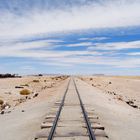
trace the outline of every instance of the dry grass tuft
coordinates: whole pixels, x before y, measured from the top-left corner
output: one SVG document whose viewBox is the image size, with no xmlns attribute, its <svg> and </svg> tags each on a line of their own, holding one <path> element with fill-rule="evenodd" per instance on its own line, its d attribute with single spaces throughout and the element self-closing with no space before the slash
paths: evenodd
<svg viewBox="0 0 140 140">
<path fill-rule="evenodd" d="M 24 84 L 19 86 L 24 86 L 29 87 L 29 85 L 28 84 Z"/>
<path fill-rule="evenodd" d="M 94 79 L 90 78 L 90 82 L 91 81 Z"/>
<path fill-rule="evenodd" d="M 117 98 L 119 101 L 123 101 L 123 97 L 121 96 L 117 96 Z"/>
<path fill-rule="evenodd" d="M 4 102 L 1 98 L 0 101 L 0 105 L 3 105 Z"/>
<path fill-rule="evenodd" d="M 38 83 L 40 81 L 38 80 L 34 80 L 32 81 Z"/>
<path fill-rule="evenodd" d="M 27 95 L 31 94 L 31 91 L 27 89 L 24 89 L 20 91 L 20 95 Z"/>
</svg>

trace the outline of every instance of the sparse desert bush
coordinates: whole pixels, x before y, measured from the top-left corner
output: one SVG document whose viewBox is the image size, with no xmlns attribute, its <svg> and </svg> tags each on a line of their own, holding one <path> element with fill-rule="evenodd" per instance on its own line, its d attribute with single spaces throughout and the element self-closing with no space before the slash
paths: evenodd
<svg viewBox="0 0 140 140">
<path fill-rule="evenodd" d="M 20 95 L 27 95 L 31 94 L 31 91 L 27 89 L 24 89 L 20 91 Z"/>
<path fill-rule="evenodd" d="M 52 80 L 56 79 L 54 78 L 56 77 L 51 77 Z"/>
<path fill-rule="evenodd" d="M 21 78 L 21 76 L 19 76 L 16 74 L 12 74 L 6 73 L 8 74 L 0 74 L 0 78 Z"/>
<path fill-rule="evenodd" d="M 4 102 L 1 98 L 0 100 L 0 104 L 1 106 Z"/>
<path fill-rule="evenodd" d="M 29 85 L 28 84 L 24 84 L 19 86 L 24 86 L 29 87 Z"/>
<path fill-rule="evenodd" d="M 117 98 L 119 101 L 123 101 L 123 97 L 121 96 L 117 96 Z"/>
<path fill-rule="evenodd" d="M 90 78 L 90 82 L 91 81 L 94 79 Z"/>
<path fill-rule="evenodd" d="M 38 80 L 34 80 L 32 81 L 38 83 L 40 81 Z"/>
</svg>

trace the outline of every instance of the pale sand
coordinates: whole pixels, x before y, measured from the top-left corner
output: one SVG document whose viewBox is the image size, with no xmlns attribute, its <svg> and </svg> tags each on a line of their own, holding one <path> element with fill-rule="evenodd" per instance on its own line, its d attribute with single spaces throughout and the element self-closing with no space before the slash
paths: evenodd
<svg viewBox="0 0 140 140">
<path fill-rule="evenodd" d="M 47 76 L 39 77 L 31 76 L 27 76 L 29 77 L 17 78 L 12 78 L 0 79 L 0 99 L 2 99 L 4 101 L 8 102 L 12 107 L 18 104 L 18 101 L 16 100 L 21 99 L 26 97 L 24 96 L 19 94 L 21 90 L 26 89 L 30 90 L 33 94 L 29 95 L 32 97 L 35 93 L 39 93 L 43 91 L 45 88 L 48 89 L 55 86 L 58 83 L 63 79 L 61 79 L 56 80 L 56 78 Z M 21 88 L 15 88 L 16 86 L 23 87 L 23 89 Z M 39 82 L 34 82 L 34 80 L 39 80 Z"/>
<path fill-rule="evenodd" d="M 99 116 L 99 122 L 105 127 L 105 131 L 108 136 L 109 136 L 109 140 L 139 140 L 140 138 L 140 132 L 139 134 L 140 126 L 140 110 L 138 109 L 136 109 L 128 105 L 124 102 L 119 100 L 114 99 L 114 98 L 111 94 L 107 94 L 102 91 L 104 90 L 101 90 L 86 83 L 86 82 L 79 80 L 78 79 L 77 85 L 85 106 L 89 106 L 93 108 L 94 110 L 95 115 Z M 113 84 L 115 84 L 115 80 L 116 79 L 108 78 L 107 77 L 107 81 L 113 81 Z M 128 95 L 131 97 L 130 93 L 124 92 L 123 94 L 127 96 Z M 137 86 L 138 86 L 136 90 L 140 89 L 139 88 L 138 84 Z M 116 80 L 121 82 L 121 80 L 117 79 Z M 124 85 L 120 83 L 121 87 L 120 88 Z M 136 96 L 134 96 L 137 100 L 138 100 Z M 136 83 L 139 82 L 138 80 Z M 106 79 L 106 78 L 102 78 L 105 79 Z M 135 79 L 134 82 L 135 84 Z M 131 85 L 133 82 L 132 80 L 132 82 Z M 125 89 L 128 90 L 130 89 Z"/>
<path fill-rule="evenodd" d="M 39 80 L 43 81 L 39 83 L 32 83 L 33 79 L 37 79 L 39 77 L 26 77 L 21 79 L 15 78 L 17 79 L 0 79 L 0 94 L 1 98 L 11 102 L 12 107 L 9 109 L 14 109 L 11 113 L 7 113 L 3 115 L 0 115 L 0 140 L 32 140 L 35 134 L 40 130 L 40 126 L 45 117 L 46 114 L 49 113 L 55 102 L 61 99 L 64 93 L 68 80 L 57 80 L 53 79 L 53 80 L 49 77 L 45 77 L 46 83 L 44 83 L 44 76 Z M 78 80 L 77 85 L 81 96 L 85 105 L 92 107 L 95 111 L 95 114 L 99 116 L 99 120 L 101 124 L 105 127 L 105 133 L 109 136 L 109 140 L 138 140 L 140 137 L 139 131 L 140 129 L 140 110 L 132 107 L 125 103 L 126 100 L 133 100 L 135 104 L 139 105 L 140 101 L 140 97 L 139 93 L 140 89 L 140 80 L 136 78 L 122 77 L 92 77 L 92 80 L 90 80 L 91 76 L 89 77 L 81 77 L 85 81 Z M 22 98 L 19 94 L 20 89 L 15 89 L 15 86 L 19 86 L 21 84 L 26 84 L 26 83 L 30 84 L 29 89 L 39 93 L 37 97 L 27 101 L 20 104 L 15 107 L 13 106 L 15 102 L 13 99 Z M 9 95 L 4 93 L 5 91 L 8 92 L 10 91 L 13 94 Z M 108 93 L 108 91 L 117 93 L 116 95 Z M 47 88 L 43 89 L 41 88 L 47 85 Z M 123 99 L 121 100 L 119 99 L 119 95 Z M 51 83 L 54 85 L 50 88 Z M 22 112 L 23 109 L 26 112 Z M 111 84 L 108 83 L 111 82 Z M 94 86 L 91 85 L 94 84 Z"/>
<path fill-rule="evenodd" d="M 55 102 L 59 99 L 61 99 L 64 92 L 67 84 L 67 79 L 66 81 L 60 80 L 52 80 L 51 81 L 56 83 L 55 84 L 52 88 L 47 88 L 43 90 L 40 91 L 38 97 L 32 99 L 22 103 L 15 107 L 12 106 L 10 109 L 13 112 L 0 115 L 0 140 L 29 140 L 33 139 L 37 131 L 40 130 L 41 121 L 45 118 L 44 117 L 49 111 L 52 107 Z M 10 91 L 15 95 L 9 95 L 14 97 L 12 98 L 18 98 L 19 96 L 18 90 L 22 90 L 20 89 L 18 89 L 16 93 L 15 90 L 14 86 L 17 85 L 29 82 L 29 83 L 33 80 L 31 79 L 36 79 L 38 78 L 30 77 L 25 77 L 27 78 L 15 79 L 2 79 L 0 80 L 2 88 L 1 92 L 3 91 Z M 37 88 L 38 90 L 38 86 L 36 86 L 35 89 Z M 4 97 L 6 99 L 8 99 L 8 97 Z M 3 97 L 3 95 L 5 96 L 5 94 L 2 94 Z M 47 77 L 47 79 L 51 79 L 49 78 Z M 50 81 L 50 80 L 48 80 L 49 83 Z M 21 111 L 24 110 L 24 112 Z M 11 98 L 10 96 L 10 98 L 9 101 Z"/>
<path fill-rule="evenodd" d="M 129 101 L 133 101 L 135 105 L 137 105 L 139 109 L 140 107 L 140 80 L 139 76 L 135 77 L 131 76 L 111 76 L 90 76 L 86 77 L 82 77 L 83 80 L 88 83 L 94 87 L 95 87 L 103 91 L 104 93 L 111 94 L 114 99 L 124 100 L 122 101 L 126 102 Z M 111 82 L 111 84 L 108 83 Z"/>
</svg>

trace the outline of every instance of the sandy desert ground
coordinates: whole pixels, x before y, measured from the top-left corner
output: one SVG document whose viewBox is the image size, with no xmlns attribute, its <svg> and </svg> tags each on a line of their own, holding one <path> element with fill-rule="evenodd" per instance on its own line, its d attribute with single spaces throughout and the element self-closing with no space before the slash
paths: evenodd
<svg viewBox="0 0 140 140">
<path fill-rule="evenodd" d="M 140 81 L 138 77 L 137 78 L 131 77 L 120 77 L 92 76 L 83 76 L 85 77 L 80 77 L 80 79 L 78 83 L 81 95 L 84 103 L 88 104 L 94 108 L 95 112 L 99 117 L 100 118 L 100 122 L 104 127 L 105 125 L 105 131 L 109 137 L 110 140 L 138 140 L 140 137 L 139 131 L 140 127 L 140 113 L 139 104 L 140 100 L 139 89 Z"/>
<path fill-rule="evenodd" d="M 138 76 L 91 76 L 87 77 L 80 77 L 81 79 L 82 80 L 86 82 L 92 86 L 97 88 L 103 91 L 104 93 L 109 94 L 115 99 L 120 101 L 125 102 L 132 107 L 138 109 L 140 109 L 140 77 Z"/>
<path fill-rule="evenodd" d="M 45 76 L 41 77 L 31 76 L 25 76 L 27 77 L 19 78 L 12 78 L 0 79 L 0 100 L 2 100 L 4 105 L 5 103 L 6 105 L 4 109 L 2 104 L 1 104 L 0 125 L 0 139 L 7 140 L 30 140 L 34 137 L 35 133 L 39 128 L 40 122 L 42 118 L 48 111 L 53 102 L 61 97 L 64 92 L 65 88 L 65 87 L 67 83 L 64 82 L 66 77 L 52 76 Z M 20 91 L 24 89 L 28 89 L 31 93 L 30 95 L 20 95 Z"/>
<path fill-rule="evenodd" d="M 7 140 L 31 140 L 35 137 L 36 132 L 40 130 L 40 125 L 43 120 L 44 116 L 50 112 L 52 107 L 55 102 L 61 99 L 63 95 L 67 85 L 69 78 L 60 76 L 44 76 L 40 77 L 36 76 L 27 76 L 20 78 L 12 78 L 0 79 L 0 97 L 1 103 L 0 126 L 0 139 Z M 140 77 L 130 77 L 122 76 L 124 77 L 110 76 L 81 76 L 76 78 L 78 88 L 84 103 L 92 107 L 95 111 L 95 112 L 99 117 L 101 123 L 105 128 L 106 133 L 110 140 L 138 140 L 140 137 L 139 131 L 140 129 L 140 85 Z M 30 95 L 20 95 L 20 91 L 24 89 L 28 89 L 30 91 Z"/>
</svg>

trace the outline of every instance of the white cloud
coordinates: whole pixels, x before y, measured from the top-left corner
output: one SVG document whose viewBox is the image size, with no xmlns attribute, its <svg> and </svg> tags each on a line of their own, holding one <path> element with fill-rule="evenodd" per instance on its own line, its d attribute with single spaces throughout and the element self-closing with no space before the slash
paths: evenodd
<svg viewBox="0 0 140 140">
<path fill-rule="evenodd" d="M 57 39 L 50 40 L 46 39 L 47 40 L 43 40 L 25 41 L 20 41 L 16 40 L 8 42 L 4 41 L 0 41 L 0 57 L 25 57 L 38 59 L 53 58 L 57 58 L 73 56 L 90 55 L 101 55 L 103 54 L 96 51 L 88 51 L 86 50 L 82 51 L 80 50 L 76 51 L 72 51 L 66 50 L 68 51 L 58 50 L 59 51 L 54 50 L 54 48 L 62 46 L 64 41 Z M 89 42 L 85 43 L 84 42 L 80 44 L 68 44 L 69 48 L 71 45 L 71 47 L 85 45 L 91 45 L 93 44 Z M 62 44 L 62 45 L 59 44 L 63 43 Z"/>
<path fill-rule="evenodd" d="M 107 43 L 95 43 L 94 46 L 91 46 L 87 49 L 92 50 L 97 50 L 95 49 L 104 50 L 115 50 L 130 49 L 135 49 L 140 48 L 140 40 L 136 40 L 138 41 L 123 42 L 113 42 L 109 43 L 111 42 Z"/>
<path fill-rule="evenodd" d="M 89 46 L 93 45 L 92 42 L 80 42 L 82 43 L 69 44 L 66 45 L 66 47 L 75 47 L 86 46 L 84 47 Z"/>
<path fill-rule="evenodd" d="M 63 42 L 62 40 L 56 40 L 58 39 L 53 40 L 49 40 L 48 39 L 44 40 L 40 40 L 28 41 L 24 41 L 12 40 L 8 41 L 4 40 L 5 41 L 1 40 L 0 43 L 0 50 L 2 55 L 2 52 L 15 51 L 20 50 L 18 51 L 22 50 L 20 51 L 25 50 L 40 49 L 46 48 L 46 49 L 55 47 L 56 46 L 58 45 L 56 44 Z"/>
<path fill-rule="evenodd" d="M 1 32 L 0 36 L 1 38 L 6 37 L 17 37 L 26 35 L 30 35 L 44 33 L 63 32 L 67 31 L 78 30 L 96 28 L 107 28 L 114 27 L 112 28 L 120 27 L 135 26 L 139 26 L 140 24 L 140 11 L 139 9 L 140 5 L 140 1 L 136 0 L 130 1 L 126 1 L 119 0 L 116 2 L 113 0 L 109 0 L 111 1 L 106 1 L 105 0 L 103 4 L 100 4 L 90 3 L 90 5 L 80 6 L 75 6 L 70 9 L 66 10 L 67 9 L 59 9 L 47 10 L 47 11 L 40 9 L 40 11 L 38 10 L 31 11 L 27 11 L 24 16 L 19 16 L 9 12 L 1 13 L 0 18 L 1 16 L 0 23 L 0 32 Z"/>
<path fill-rule="evenodd" d="M 7 49 L 9 50 L 5 49 L 0 49 L 0 57 L 21 57 L 36 58 L 38 59 L 43 58 L 61 58 L 71 56 L 87 55 L 100 55 L 102 54 L 95 51 L 57 51 L 41 50 L 27 50 L 21 49 L 17 48 L 19 49 Z"/>
<path fill-rule="evenodd" d="M 80 41 L 87 41 L 85 40 L 92 41 L 99 41 L 109 39 L 109 37 L 95 37 L 93 38 L 79 38 Z"/>
<path fill-rule="evenodd" d="M 4 12 L 0 12 L 0 58 L 9 57 L 20 58 L 22 62 L 18 61 L 5 63 L 1 61 L 2 62 L 1 66 L 7 65 L 7 68 L 15 64 L 19 66 L 23 63 L 23 67 L 19 68 L 26 71 L 34 71 L 34 68 L 37 67 L 37 63 L 41 65 L 60 66 L 64 69 L 66 66 L 70 71 L 73 66 L 80 68 L 77 66 L 84 66 L 84 68 L 98 68 L 95 66 L 106 66 L 111 69 L 122 68 L 140 68 L 140 52 L 128 52 L 128 49 L 140 49 L 140 41 L 122 42 L 93 43 L 92 41 L 100 41 L 105 40 L 110 38 L 106 37 L 89 37 L 79 38 L 76 43 L 69 43 L 69 41 L 72 41 L 72 38 L 67 38 L 68 43 L 58 39 L 33 40 L 29 37 L 45 34 L 45 38 L 48 34 L 55 33 L 62 33 L 73 31 L 79 31 L 87 29 L 91 29 L 114 28 L 121 27 L 140 26 L 140 9 L 139 11 L 140 4 L 140 0 L 116 0 L 118 1 L 110 0 L 100 0 L 103 4 L 91 3 L 88 5 L 77 5 L 67 9 L 66 7 L 63 9 L 55 7 L 55 8 L 50 10 L 42 9 L 37 9 L 25 11 L 24 15 L 17 15 L 11 12 L 6 11 Z M 69 51 L 73 48 L 66 48 L 66 50 L 61 50 L 61 47 L 78 47 L 80 46 L 84 46 L 88 47 L 78 51 Z M 24 64 L 23 62 L 27 62 L 28 60 L 29 64 Z M 57 51 L 53 48 L 57 48 Z M 33 61 L 36 64 L 32 64 Z"/>
<path fill-rule="evenodd" d="M 92 47 L 88 47 L 91 48 L 88 50 L 71 51 L 69 50 L 66 51 L 62 50 L 57 51 L 52 49 L 53 50 L 49 50 L 50 47 L 54 48 L 54 47 L 59 41 L 61 44 L 61 40 L 41 40 L 43 41 L 23 42 L 15 42 L 7 44 L 6 42 L 1 42 L 0 45 L 0 57 L 19 57 L 33 59 L 38 61 L 39 63 L 47 65 L 55 66 L 70 67 L 76 65 L 97 65 L 110 66 L 120 68 L 135 68 L 140 67 L 140 57 L 136 58 L 132 56 L 139 56 L 139 52 L 135 53 L 128 53 L 127 51 L 126 55 L 131 55 L 132 57 L 130 58 L 126 56 L 122 58 L 119 53 L 118 50 L 124 49 L 128 49 L 132 48 L 132 49 L 136 48 L 140 48 L 140 41 L 124 42 L 103 43 L 96 43 L 96 46 Z M 87 44 L 86 43 L 76 44 L 77 43 L 68 45 L 71 46 L 78 46 L 82 44 L 82 45 L 89 45 L 93 44 L 91 42 L 87 42 Z M 117 55 L 116 57 L 109 55 L 110 51 L 110 50 L 114 50 Z M 91 49 L 96 49 L 107 50 L 104 52 L 91 50 Z M 42 47 L 46 49 L 43 50 Z M 35 50 L 38 49 L 40 50 Z M 28 66 L 27 69 L 29 68 Z"/>
<path fill-rule="evenodd" d="M 132 53 L 127 53 L 127 55 L 134 56 L 140 56 L 140 52 L 130 52 Z"/>
<path fill-rule="evenodd" d="M 94 66 L 95 65 L 102 65 L 103 67 L 106 66 L 117 68 L 139 68 L 140 66 L 140 58 L 130 58 L 128 57 L 124 59 L 120 58 L 113 58 L 102 56 L 75 56 L 77 55 L 70 57 L 62 57 L 49 59 L 51 60 L 51 64 L 64 64 L 65 66 L 67 65 L 71 66 L 76 65 L 74 66 L 81 65 L 86 65 L 84 66 L 90 65 L 90 67 Z M 46 63 L 48 63 L 47 60 Z"/>
</svg>

